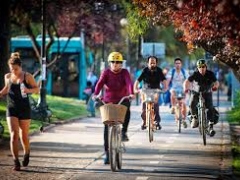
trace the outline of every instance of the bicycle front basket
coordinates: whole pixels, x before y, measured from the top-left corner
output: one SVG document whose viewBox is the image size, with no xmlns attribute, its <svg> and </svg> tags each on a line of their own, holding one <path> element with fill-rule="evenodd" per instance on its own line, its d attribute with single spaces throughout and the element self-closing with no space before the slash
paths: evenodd
<svg viewBox="0 0 240 180">
<path fill-rule="evenodd" d="M 103 123 L 106 124 L 120 123 L 122 124 L 124 122 L 126 113 L 127 111 L 127 107 L 123 105 L 113 104 L 106 104 L 100 107 L 100 112 L 102 120 Z"/>
</svg>

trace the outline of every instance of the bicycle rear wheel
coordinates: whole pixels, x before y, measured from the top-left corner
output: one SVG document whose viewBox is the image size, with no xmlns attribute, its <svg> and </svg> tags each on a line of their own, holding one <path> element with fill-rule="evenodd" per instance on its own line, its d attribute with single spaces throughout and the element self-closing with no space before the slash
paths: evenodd
<svg viewBox="0 0 240 180">
<path fill-rule="evenodd" d="M 110 136 L 109 152 L 110 163 L 111 169 L 112 171 L 116 171 L 116 166 L 117 166 L 116 162 L 117 154 L 117 130 L 116 126 L 112 126 Z"/>
<path fill-rule="evenodd" d="M 117 166 L 118 169 L 122 169 L 122 154 L 123 150 L 121 144 L 122 144 L 121 139 L 121 130 L 119 126 L 117 128 L 117 152 L 116 156 Z"/>
</svg>

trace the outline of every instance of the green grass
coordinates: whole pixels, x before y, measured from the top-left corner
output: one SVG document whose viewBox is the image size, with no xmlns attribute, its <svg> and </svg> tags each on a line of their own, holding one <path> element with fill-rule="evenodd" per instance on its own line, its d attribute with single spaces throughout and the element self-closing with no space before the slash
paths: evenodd
<svg viewBox="0 0 240 180">
<path fill-rule="evenodd" d="M 85 102 L 77 99 L 71 98 L 66 98 L 54 96 L 47 96 L 47 103 L 51 111 L 53 112 L 53 116 L 51 118 L 51 123 L 53 123 L 57 121 L 64 121 L 69 120 L 69 119 L 87 115 L 86 107 Z M 6 100 L 0 100 L 0 115 L 1 121 L 4 126 L 5 131 L 4 132 L 4 137 L 9 138 L 9 132 L 7 126 L 5 114 L 6 108 Z M 42 125 L 42 122 L 37 120 L 31 120 L 30 132 L 34 132 L 39 129 Z M 32 97 L 36 100 L 38 99 L 38 98 L 37 94 Z"/>
<path fill-rule="evenodd" d="M 234 172 L 236 175 L 240 175 L 240 142 L 239 135 L 233 134 L 232 132 L 232 149 L 233 161 L 232 163 Z M 240 110 L 239 112 L 240 106 L 240 91 L 239 91 L 235 100 L 235 106 L 232 110 L 227 113 L 227 120 L 228 120 L 230 124 L 235 125 L 240 125 Z"/>
</svg>

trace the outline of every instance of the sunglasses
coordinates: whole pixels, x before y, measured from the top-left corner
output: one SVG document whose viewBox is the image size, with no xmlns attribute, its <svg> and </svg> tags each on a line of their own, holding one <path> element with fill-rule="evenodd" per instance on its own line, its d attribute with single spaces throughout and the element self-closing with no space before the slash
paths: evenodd
<svg viewBox="0 0 240 180">
<path fill-rule="evenodd" d="M 120 61 L 111 61 L 112 64 L 116 63 L 117 64 L 122 64 L 122 62 Z"/>
<path fill-rule="evenodd" d="M 198 66 L 198 68 L 205 68 L 207 66 L 204 65 L 202 66 Z"/>
</svg>

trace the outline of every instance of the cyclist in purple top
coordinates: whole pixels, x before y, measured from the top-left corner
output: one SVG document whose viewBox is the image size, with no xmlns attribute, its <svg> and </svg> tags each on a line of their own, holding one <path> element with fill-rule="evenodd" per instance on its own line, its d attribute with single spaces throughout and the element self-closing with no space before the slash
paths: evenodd
<svg viewBox="0 0 240 180">
<path fill-rule="evenodd" d="M 103 101 L 107 103 L 118 103 L 121 99 L 122 97 L 130 95 L 134 98 L 133 89 L 131 78 L 129 72 L 125 69 L 122 68 L 123 58 L 121 53 L 117 52 L 111 52 L 108 57 L 108 61 L 110 64 L 110 68 L 106 69 L 101 75 L 96 85 L 95 90 L 93 97 L 93 99 L 96 99 L 96 97 L 100 92 L 103 88 L 104 90 L 103 97 Z M 127 131 L 130 118 L 130 102 L 129 100 L 125 100 L 122 104 L 128 107 L 127 111 L 123 125 L 122 132 L 122 141 L 128 141 Z M 104 160 L 104 164 L 109 164 L 108 137 L 108 126 L 104 124 L 104 148 L 106 156 Z"/>
</svg>

